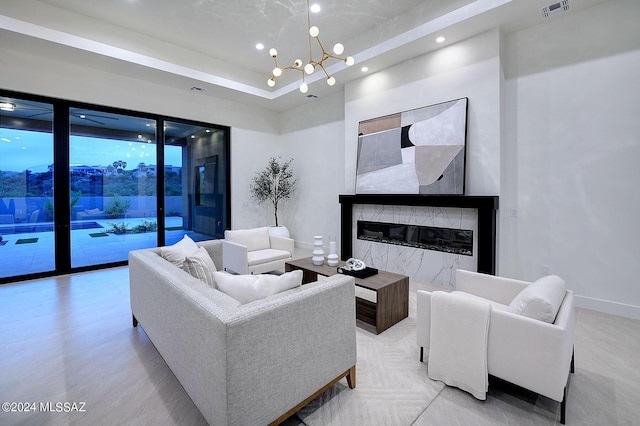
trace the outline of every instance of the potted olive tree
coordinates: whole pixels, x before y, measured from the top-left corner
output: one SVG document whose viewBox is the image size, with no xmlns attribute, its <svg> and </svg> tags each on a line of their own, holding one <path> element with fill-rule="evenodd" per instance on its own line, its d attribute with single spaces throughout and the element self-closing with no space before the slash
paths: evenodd
<svg viewBox="0 0 640 426">
<path fill-rule="evenodd" d="M 250 186 L 250 191 L 259 204 L 267 201 L 273 204 L 274 211 L 275 227 L 272 227 L 270 232 L 274 235 L 277 235 L 289 237 L 289 230 L 284 226 L 279 225 L 278 218 L 278 207 L 280 201 L 290 198 L 294 191 L 297 180 L 294 176 L 291 167 L 292 159 L 282 162 L 280 158 L 271 157 L 265 169 L 255 175 Z"/>
</svg>

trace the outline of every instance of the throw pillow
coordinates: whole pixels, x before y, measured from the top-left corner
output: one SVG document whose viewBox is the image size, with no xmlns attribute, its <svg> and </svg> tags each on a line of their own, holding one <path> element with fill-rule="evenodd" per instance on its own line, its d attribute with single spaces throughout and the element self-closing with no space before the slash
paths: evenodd
<svg viewBox="0 0 640 426">
<path fill-rule="evenodd" d="M 189 236 L 185 234 L 182 240 L 171 246 L 162 247 L 160 250 L 163 258 L 177 266 L 182 268 L 185 258 L 194 254 L 198 251 L 199 247 L 197 245 Z"/>
<path fill-rule="evenodd" d="M 541 278 L 529 285 L 516 296 L 509 305 L 509 310 L 514 313 L 550 323 L 554 322 L 558 311 L 566 292 L 566 282 L 556 275 L 550 275 Z"/>
<path fill-rule="evenodd" d="M 213 274 L 219 290 L 239 301 L 244 304 L 270 296 L 286 290 L 300 286 L 302 282 L 303 274 L 301 270 L 297 270 L 280 275 L 260 274 L 262 275 L 233 275 L 221 272 L 216 272 Z"/>
<path fill-rule="evenodd" d="M 201 246 L 196 253 L 185 258 L 183 265 L 183 269 L 194 277 L 206 283 L 215 288 L 217 288 L 213 273 L 217 271 L 216 267 L 214 263 L 206 249 Z"/>
</svg>

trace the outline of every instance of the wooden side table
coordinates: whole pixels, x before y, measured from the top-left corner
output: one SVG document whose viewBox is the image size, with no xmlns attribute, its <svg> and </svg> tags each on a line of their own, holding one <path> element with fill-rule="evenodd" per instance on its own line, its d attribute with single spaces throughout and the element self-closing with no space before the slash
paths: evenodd
<svg viewBox="0 0 640 426">
<path fill-rule="evenodd" d="M 356 314 L 357 326 L 377 334 L 382 332 L 408 316 L 409 296 L 409 276 L 402 275 L 379 270 L 378 274 L 365 278 L 355 278 L 355 285 L 362 288 L 376 292 L 376 303 L 356 296 Z M 285 271 L 303 270 L 303 284 L 317 281 L 318 275 L 331 276 L 337 273 L 336 267 L 331 267 L 325 264 L 321 265 L 314 265 L 310 257 L 285 262 Z M 338 266 L 343 266 L 345 262 L 341 261 Z"/>
</svg>

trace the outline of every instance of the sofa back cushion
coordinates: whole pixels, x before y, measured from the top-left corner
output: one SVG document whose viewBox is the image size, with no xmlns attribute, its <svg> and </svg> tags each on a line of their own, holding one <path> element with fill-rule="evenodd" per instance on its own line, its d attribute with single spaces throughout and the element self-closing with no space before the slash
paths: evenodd
<svg viewBox="0 0 640 426">
<path fill-rule="evenodd" d="M 233 275 L 223 272 L 215 272 L 214 277 L 219 290 L 244 304 L 276 294 L 280 292 L 300 286 L 302 281 L 303 275 L 302 270 L 298 270 L 279 275 L 272 275 L 268 274 L 256 275 Z"/>
<path fill-rule="evenodd" d="M 541 278 L 529 285 L 516 296 L 509 305 L 509 310 L 514 313 L 550 323 L 554 322 L 558 311 L 566 292 L 566 282 L 556 275 L 549 275 Z"/>
<path fill-rule="evenodd" d="M 267 226 L 259 228 L 236 230 L 225 230 L 225 239 L 229 240 L 242 245 L 246 246 L 248 251 L 252 251 L 266 249 L 270 248 L 270 240 Z"/>
</svg>

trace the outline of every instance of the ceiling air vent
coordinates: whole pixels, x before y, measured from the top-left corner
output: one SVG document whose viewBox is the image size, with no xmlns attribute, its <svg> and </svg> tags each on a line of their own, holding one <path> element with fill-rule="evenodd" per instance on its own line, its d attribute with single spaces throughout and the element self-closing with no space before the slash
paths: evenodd
<svg viewBox="0 0 640 426">
<path fill-rule="evenodd" d="M 563 0 L 556 2 L 542 8 L 541 13 L 542 18 L 548 18 L 556 16 L 556 15 L 564 13 L 570 10 L 571 6 L 570 0 Z"/>
</svg>

